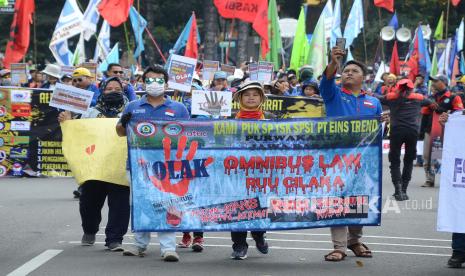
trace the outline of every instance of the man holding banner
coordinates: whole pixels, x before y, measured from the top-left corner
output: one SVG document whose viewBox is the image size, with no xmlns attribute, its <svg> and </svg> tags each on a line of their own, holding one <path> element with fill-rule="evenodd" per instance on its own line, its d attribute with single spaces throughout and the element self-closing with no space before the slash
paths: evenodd
<svg viewBox="0 0 465 276">
<path fill-rule="evenodd" d="M 180 103 L 171 100 L 164 95 L 167 85 L 169 79 L 168 74 L 161 66 L 156 66 L 147 68 L 142 76 L 147 94 L 140 99 L 132 102 L 128 105 L 124 111 L 120 121 L 116 126 L 116 130 L 119 136 L 126 136 L 126 130 L 129 124 L 151 119 L 166 120 L 187 119 L 191 118 L 185 106 Z M 158 236 L 160 244 L 162 258 L 168 262 L 175 262 L 179 261 L 179 257 L 176 251 L 176 239 L 175 232 L 158 232 Z M 150 241 L 150 232 L 135 232 L 135 246 L 122 252 L 126 256 L 143 256 Z M 146 129 L 142 127 L 140 131 L 145 133 Z M 133 196 L 133 205 L 135 200 Z"/>
<path fill-rule="evenodd" d="M 355 60 L 349 61 L 342 67 L 342 88 L 336 86 L 334 78 L 337 71 L 338 65 L 345 54 L 344 50 L 334 46 L 331 53 L 331 61 L 328 65 L 323 75 L 320 85 L 320 92 L 325 104 L 327 117 L 350 116 L 358 116 L 381 115 L 382 109 L 379 100 L 366 94 L 362 89 L 363 81 L 366 74 L 366 68 L 364 64 Z M 368 247 L 359 241 L 362 236 L 362 226 L 342 226 L 340 227 L 331 227 L 331 232 L 334 248 L 334 250 L 325 256 L 325 260 L 335 262 L 342 261 L 346 256 L 346 248 L 349 248 L 358 257 L 371 258 L 372 254 Z"/>
</svg>

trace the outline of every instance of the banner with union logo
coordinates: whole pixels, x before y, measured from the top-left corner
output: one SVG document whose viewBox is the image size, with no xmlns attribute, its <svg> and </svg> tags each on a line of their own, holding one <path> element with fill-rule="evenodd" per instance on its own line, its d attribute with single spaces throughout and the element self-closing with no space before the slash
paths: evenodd
<svg viewBox="0 0 465 276">
<path fill-rule="evenodd" d="M 157 121 L 149 118 L 131 123 L 127 129 L 132 195 L 132 226 L 134 231 L 233 231 L 293 229 L 348 225 L 380 225 L 382 149 L 381 125 L 377 117 L 347 118 L 327 118 L 260 121 L 250 120 L 211 120 Z"/>
</svg>

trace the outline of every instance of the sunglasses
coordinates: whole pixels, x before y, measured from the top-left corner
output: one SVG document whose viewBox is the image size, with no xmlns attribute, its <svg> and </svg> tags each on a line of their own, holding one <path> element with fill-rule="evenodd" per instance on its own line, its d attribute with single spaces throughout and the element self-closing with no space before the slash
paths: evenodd
<svg viewBox="0 0 465 276">
<path fill-rule="evenodd" d="M 112 71 L 114 75 L 115 74 L 124 74 L 124 71 Z"/>
<path fill-rule="evenodd" d="M 157 82 L 159 84 L 164 84 L 165 82 L 164 78 L 146 78 L 145 80 L 145 84 L 150 84 L 154 82 Z"/>
<path fill-rule="evenodd" d="M 76 78 L 72 79 L 73 84 L 74 83 L 77 82 L 81 82 L 84 80 L 81 78 Z"/>
</svg>

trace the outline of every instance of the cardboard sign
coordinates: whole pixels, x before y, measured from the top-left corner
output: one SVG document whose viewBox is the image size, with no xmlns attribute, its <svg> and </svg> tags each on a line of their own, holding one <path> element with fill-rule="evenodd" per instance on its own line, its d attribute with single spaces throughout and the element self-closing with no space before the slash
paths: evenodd
<svg viewBox="0 0 465 276">
<path fill-rule="evenodd" d="M 258 64 L 258 72 L 257 81 L 264 83 L 270 83 L 272 79 L 273 73 L 273 63 L 268 62 L 264 62 L 260 61 Z"/>
<path fill-rule="evenodd" d="M 61 66 L 61 75 L 64 76 L 62 75 L 67 75 L 72 76 L 73 72 L 74 72 L 75 68 L 74 66 Z"/>
<path fill-rule="evenodd" d="M 27 83 L 28 79 L 27 74 L 27 64 L 25 63 L 13 63 L 10 65 L 11 75 L 11 81 L 12 85 L 18 85 Z"/>
<path fill-rule="evenodd" d="M 231 76 L 234 75 L 235 71 L 235 66 L 233 66 L 225 64 L 221 64 L 221 71 L 223 71 L 227 73 L 227 76 Z"/>
<path fill-rule="evenodd" d="M 86 113 L 91 103 L 93 96 L 93 92 L 66 85 L 57 82 L 55 89 L 53 91 L 52 97 L 49 104 L 50 106 L 69 111 L 82 114 Z"/>
<path fill-rule="evenodd" d="M 226 91 L 212 91 L 194 90 L 192 93 L 192 105 L 191 109 L 192 115 L 199 115 L 222 116 L 231 116 L 232 102 L 232 92 Z"/>
<path fill-rule="evenodd" d="M 257 81 L 258 79 L 258 64 L 256 63 L 251 63 L 248 65 L 249 69 L 250 80 L 253 81 Z"/>
<path fill-rule="evenodd" d="M 193 78 L 193 74 L 198 60 L 192 58 L 176 55 L 172 55 L 170 61 L 168 69 L 169 78 L 168 85 L 169 88 L 177 90 L 186 92 L 190 92 Z"/>
<path fill-rule="evenodd" d="M 218 71 L 219 69 L 219 61 L 215 61 L 205 60 L 203 61 L 202 78 L 204 80 L 212 81 L 214 77 L 214 73 Z"/>
</svg>

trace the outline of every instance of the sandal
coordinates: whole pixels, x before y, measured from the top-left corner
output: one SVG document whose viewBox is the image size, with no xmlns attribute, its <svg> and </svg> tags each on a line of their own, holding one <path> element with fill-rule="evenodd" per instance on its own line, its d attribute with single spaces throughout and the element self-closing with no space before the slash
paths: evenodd
<svg viewBox="0 0 465 276">
<path fill-rule="evenodd" d="M 327 261 L 334 262 L 338 262 L 344 260 L 346 256 L 347 256 L 345 252 L 344 252 L 340 250 L 336 249 L 334 250 L 328 254 L 324 256 L 326 262 Z"/>
<path fill-rule="evenodd" d="M 347 247 L 354 253 L 356 257 L 368 258 L 372 258 L 372 253 L 366 245 L 362 243 L 357 243 Z"/>
</svg>

